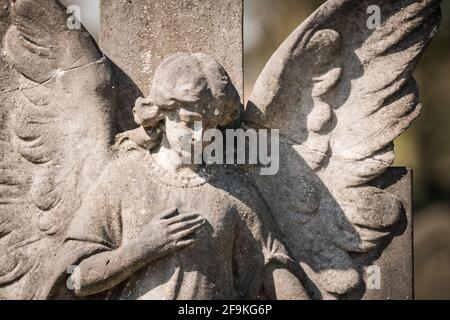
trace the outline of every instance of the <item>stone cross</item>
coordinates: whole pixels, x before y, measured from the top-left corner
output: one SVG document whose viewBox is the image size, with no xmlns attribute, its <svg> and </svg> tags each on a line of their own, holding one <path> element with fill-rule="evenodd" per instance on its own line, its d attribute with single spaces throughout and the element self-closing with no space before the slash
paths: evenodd
<svg viewBox="0 0 450 320">
<path fill-rule="evenodd" d="M 120 89 L 123 93 L 119 94 L 119 108 L 128 108 L 138 92 L 147 93 L 155 68 L 167 57 L 176 52 L 204 52 L 214 57 L 225 67 L 243 98 L 243 0 L 218 1 L 214 0 L 171 0 L 149 1 L 145 0 L 123 1 L 101 0 L 101 17 L 100 48 L 122 71 L 118 76 Z M 411 170 L 406 168 L 392 168 L 378 182 L 382 188 L 387 190 L 402 200 L 406 213 L 405 220 L 397 227 L 396 236 L 384 251 L 379 250 L 368 257 L 362 257 L 360 262 L 367 270 L 365 274 L 368 287 L 363 295 L 363 299 L 413 299 L 413 269 L 411 197 Z M 125 129 L 134 123 L 129 120 L 119 119 L 119 122 L 130 121 L 124 124 Z M 120 114 L 126 115 L 131 112 L 127 109 Z M 354 297 L 361 297 L 361 293 L 355 293 Z M 139 88 L 134 88 L 132 82 L 136 83 Z M 128 76 L 132 81 L 127 80 Z"/>
<path fill-rule="evenodd" d="M 132 119 L 129 119 L 130 107 L 133 107 L 136 96 L 148 94 L 152 77 L 157 66 L 166 58 L 175 52 L 201 52 L 211 55 L 225 67 L 242 98 L 243 96 L 243 4 L 242 0 L 219 1 L 209 0 L 195 0 L 183 1 L 173 0 L 151 1 L 140 0 L 136 1 L 121 1 L 101 0 L 101 18 L 100 43 L 101 50 L 123 71 L 118 75 L 119 97 L 119 106 L 122 117 L 123 128 L 128 129 L 134 125 Z M 130 85 L 130 80 L 138 86 Z"/>
</svg>

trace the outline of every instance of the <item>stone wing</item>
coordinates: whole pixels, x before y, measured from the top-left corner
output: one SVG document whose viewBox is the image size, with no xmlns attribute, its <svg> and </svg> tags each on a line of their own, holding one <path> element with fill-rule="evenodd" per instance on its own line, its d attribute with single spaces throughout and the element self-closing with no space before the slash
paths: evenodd
<svg viewBox="0 0 450 320">
<path fill-rule="evenodd" d="M 274 177 L 254 177 L 268 202 L 293 254 L 304 268 L 319 298 L 336 297 L 350 292 L 361 284 L 361 275 L 354 260 L 359 254 L 374 250 L 391 236 L 391 230 L 402 214 L 402 205 L 399 200 L 373 185 L 373 180 L 383 174 L 395 161 L 393 140 L 404 132 L 419 115 L 421 109 L 417 87 L 412 74 L 421 55 L 438 29 L 440 18 L 440 0 L 329 0 L 291 34 L 269 61 L 257 82 L 246 109 L 245 120 L 256 128 L 280 129 L 281 137 L 281 169 Z M 379 12 L 380 24 L 375 24 Z"/>
<path fill-rule="evenodd" d="M 38 289 L 42 287 L 52 269 L 51 257 L 64 234 L 64 229 L 77 209 L 83 197 L 103 168 L 108 158 L 111 141 L 113 137 L 113 94 L 108 64 L 89 35 L 85 30 L 68 30 L 66 9 L 55 0 L 2 0 L 2 10 L 0 14 L 0 37 L 2 41 L 2 55 L 0 59 L 0 242 L 0 299 L 24 299 L 39 298 Z"/>
</svg>

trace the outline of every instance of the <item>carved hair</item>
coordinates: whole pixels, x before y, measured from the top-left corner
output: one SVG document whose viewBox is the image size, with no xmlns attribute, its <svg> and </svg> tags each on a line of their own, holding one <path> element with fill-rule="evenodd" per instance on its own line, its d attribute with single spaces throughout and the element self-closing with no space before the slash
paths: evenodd
<svg viewBox="0 0 450 320">
<path fill-rule="evenodd" d="M 135 121 L 141 126 L 148 128 L 153 127 L 164 118 L 164 111 L 176 109 L 182 107 L 193 107 L 201 111 L 205 121 L 216 126 L 225 126 L 239 117 L 241 104 L 239 95 L 224 68 L 212 58 L 202 53 L 177 53 L 164 60 L 155 73 L 149 98 L 137 100 L 134 112 Z"/>
</svg>

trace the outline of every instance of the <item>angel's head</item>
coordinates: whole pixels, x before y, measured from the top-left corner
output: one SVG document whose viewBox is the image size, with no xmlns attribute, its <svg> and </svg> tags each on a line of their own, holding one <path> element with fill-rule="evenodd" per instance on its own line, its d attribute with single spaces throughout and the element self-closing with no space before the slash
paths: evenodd
<svg viewBox="0 0 450 320">
<path fill-rule="evenodd" d="M 171 147 L 177 149 L 186 143 L 186 137 L 192 137 L 199 134 L 195 130 L 200 122 L 202 130 L 215 128 L 229 124 L 239 117 L 241 104 L 239 95 L 223 67 L 211 57 L 200 53 L 178 53 L 171 56 L 161 63 L 155 73 L 149 96 L 137 100 L 134 110 L 135 121 L 141 126 L 147 129 L 157 127 L 160 123 L 164 124 L 166 138 Z"/>
</svg>

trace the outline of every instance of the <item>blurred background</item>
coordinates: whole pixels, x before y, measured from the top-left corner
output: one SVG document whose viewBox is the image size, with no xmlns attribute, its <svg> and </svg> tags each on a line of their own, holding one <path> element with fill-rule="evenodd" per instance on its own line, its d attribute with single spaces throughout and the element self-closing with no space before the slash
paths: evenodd
<svg viewBox="0 0 450 320">
<path fill-rule="evenodd" d="M 423 57 L 415 75 L 421 90 L 422 101 L 425 107 L 422 116 L 396 143 L 397 161 L 396 165 L 414 167 L 414 203 L 415 261 L 416 299 L 450 299 L 450 86 L 450 1 L 442 1 L 443 20 L 440 31 Z M 284 39 L 306 18 L 325 1 L 321 0 L 244 0 L 245 12 L 244 16 L 245 72 L 246 97 L 248 97 L 257 78 L 265 64 Z M 98 0 L 61 0 L 65 5 L 76 4 L 80 6 L 83 13 L 81 20 L 94 36 L 98 37 Z"/>
<path fill-rule="evenodd" d="M 414 199 L 415 275 L 415 285 L 416 299 L 450 299 L 450 1 L 443 1 L 442 7 L 443 19 L 440 31 L 423 57 L 415 75 L 419 85 L 424 109 L 422 116 L 414 124 L 396 143 L 397 165 L 414 167 Z M 321 0 L 244 0 L 245 6 L 244 22 L 245 66 L 245 84 L 246 98 L 248 98 L 254 84 L 266 62 L 283 41 L 297 26 L 325 1 Z"/>
</svg>

